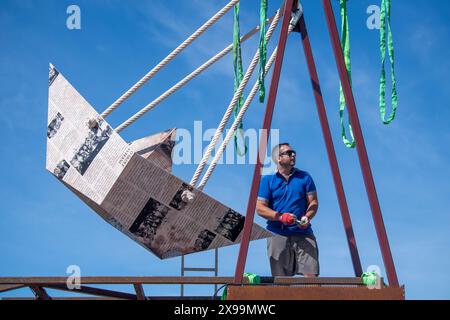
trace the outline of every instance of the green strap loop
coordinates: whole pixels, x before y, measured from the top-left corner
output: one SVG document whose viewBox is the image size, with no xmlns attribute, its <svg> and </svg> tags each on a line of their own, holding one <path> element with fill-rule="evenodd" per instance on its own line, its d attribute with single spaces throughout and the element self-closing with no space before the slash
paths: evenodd
<svg viewBox="0 0 450 320">
<path fill-rule="evenodd" d="M 233 39 L 233 55 L 234 77 L 234 93 L 236 92 L 243 78 L 243 71 L 241 51 L 240 33 L 239 12 L 239 8 L 240 4 L 238 2 L 234 8 L 234 16 Z M 247 152 L 247 147 L 244 136 L 243 131 L 243 125 L 242 120 L 238 126 L 237 130 L 234 134 L 234 138 L 235 148 L 239 156 L 244 156 Z M 243 95 L 241 95 L 237 104 L 234 109 L 234 118 L 236 118 L 239 112 L 243 105 L 244 101 Z M 239 147 L 238 142 L 237 132 L 239 132 L 241 137 L 244 142 L 244 152 L 241 152 Z"/>
<path fill-rule="evenodd" d="M 260 103 L 263 103 L 265 99 L 265 86 L 264 82 L 265 76 L 265 69 L 267 58 L 267 51 L 266 30 L 267 8 L 267 0 L 260 0 L 260 21 L 259 44 L 259 54 L 260 58 L 259 69 L 259 75 L 258 79 L 259 85 L 259 99 Z"/>
<path fill-rule="evenodd" d="M 384 124 L 389 124 L 394 120 L 396 113 L 398 101 L 397 99 L 396 82 L 394 63 L 394 49 L 393 40 L 390 23 L 390 16 L 391 0 L 382 0 L 381 6 L 380 46 L 382 61 L 380 83 L 380 96 L 379 103 L 381 119 Z M 386 103 L 385 99 L 386 93 L 386 75 L 385 68 L 386 46 L 386 28 L 388 32 L 388 50 L 391 66 L 392 91 L 391 93 L 392 111 L 387 120 L 386 118 Z"/>
<path fill-rule="evenodd" d="M 350 49 L 349 28 L 348 21 L 347 0 L 340 0 L 340 8 L 342 25 L 341 32 L 342 37 L 341 40 L 341 45 L 343 52 L 345 63 L 349 78 L 350 85 L 352 85 L 351 67 L 350 56 Z M 349 131 L 351 138 L 352 142 L 347 138 L 345 130 L 344 118 L 344 114 L 346 103 L 341 82 L 340 84 L 340 107 L 339 111 L 340 115 L 341 131 L 342 138 L 344 143 L 346 147 L 351 148 L 355 148 L 355 142 L 351 125 L 349 120 Z"/>
<path fill-rule="evenodd" d="M 226 300 L 227 298 L 227 291 L 228 285 L 225 285 L 224 288 L 223 292 L 221 296 L 220 300 Z"/>
</svg>

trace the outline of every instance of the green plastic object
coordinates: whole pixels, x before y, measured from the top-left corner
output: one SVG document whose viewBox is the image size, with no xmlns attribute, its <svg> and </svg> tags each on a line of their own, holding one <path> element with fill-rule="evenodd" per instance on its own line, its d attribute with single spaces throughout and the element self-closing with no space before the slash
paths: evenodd
<svg viewBox="0 0 450 320">
<path fill-rule="evenodd" d="M 248 278 L 250 284 L 259 284 L 261 283 L 260 276 L 256 274 L 250 273 L 244 273 L 243 275 Z"/>
<path fill-rule="evenodd" d="M 376 286 L 379 279 L 379 275 L 375 272 L 364 272 L 361 277 L 362 279 L 362 283 L 367 286 Z"/>
<path fill-rule="evenodd" d="M 256 274 L 250 273 L 244 273 L 243 276 L 248 278 L 249 282 L 251 285 L 260 284 L 261 282 L 260 276 Z M 221 297 L 221 300 L 226 300 L 227 296 L 227 286 L 225 286 Z"/>
</svg>

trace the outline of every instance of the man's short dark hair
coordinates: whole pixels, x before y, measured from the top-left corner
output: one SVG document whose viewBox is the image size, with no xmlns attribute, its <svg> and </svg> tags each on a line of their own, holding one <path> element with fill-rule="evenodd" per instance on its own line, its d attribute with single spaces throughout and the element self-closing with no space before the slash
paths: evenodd
<svg viewBox="0 0 450 320">
<path fill-rule="evenodd" d="M 282 146 L 290 146 L 290 144 L 288 143 L 281 143 L 277 145 L 272 149 L 272 155 L 271 153 L 272 159 L 276 164 L 278 163 L 279 151 Z"/>
</svg>

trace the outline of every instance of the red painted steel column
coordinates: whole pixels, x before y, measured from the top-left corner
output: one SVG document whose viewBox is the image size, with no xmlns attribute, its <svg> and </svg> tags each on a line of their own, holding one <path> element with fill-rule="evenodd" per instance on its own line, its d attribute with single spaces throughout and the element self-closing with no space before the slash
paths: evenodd
<svg viewBox="0 0 450 320">
<path fill-rule="evenodd" d="M 357 112 L 354 98 L 345 64 L 341 45 L 332 7 L 330 0 L 322 0 L 324 8 L 332 45 L 347 105 L 351 123 L 356 143 L 356 148 L 369 201 L 378 239 L 388 279 L 390 286 L 399 287 L 399 284 L 391 252 L 375 186 L 360 124 Z"/>
<path fill-rule="evenodd" d="M 331 133 L 321 90 L 318 76 L 306 26 L 304 16 L 301 16 L 299 23 L 299 30 L 301 34 L 303 47 L 307 63 L 316 104 L 326 148 L 334 182 L 340 208 L 342 218 L 353 265 L 355 276 L 360 277 L 363 272 L 354 234 L 351 220 L 338 164 Z"/>
<path fill-rule="evenodd" d="M 277 56 L 275 62 L 266 108 L 263 124 L 263 132 L 268 133 L 260 137 L 258 152 L 257 162 L 255 166 L 246 214 L 246 216 L 235 273 L 234 279 L 234 283 L 241 284 L 243 277 L 253 222 L 255 213 L 257 196 L 260 182 L 262 165 L 266 152 L 268 140 L 277 92 L 286 43 L 293 4 L 293 0 L 286 0 L 285 2 L 282 26 L 279 38 Z"/>
</svg>

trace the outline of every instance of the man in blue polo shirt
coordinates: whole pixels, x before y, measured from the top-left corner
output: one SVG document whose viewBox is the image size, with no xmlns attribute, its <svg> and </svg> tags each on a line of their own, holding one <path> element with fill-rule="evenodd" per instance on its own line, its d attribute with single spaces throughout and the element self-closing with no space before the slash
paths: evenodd
<svg viewBox="0 0 450 320">
<path fill-rule="evenodd" d="M 307 172 L 295 168 L 296 153 L 287 142 L 276 146 L 272 151 L 273 160 L 277 163 L 277 172 L 272 175 L 263 176 L 260 185 L 256 210 L 258 214 L 267 220 L 267 229 L 276 235 L 268 240 L 268 254 L 270 261 L 272 276 L 292 276 L 299 274 L 309 277 L 315 277 L 319 276 L 318 246 L 310 222 L 317 212 L 318 206 L 318 201 L 316 189 L 313 179 Z"/>
</svg>

